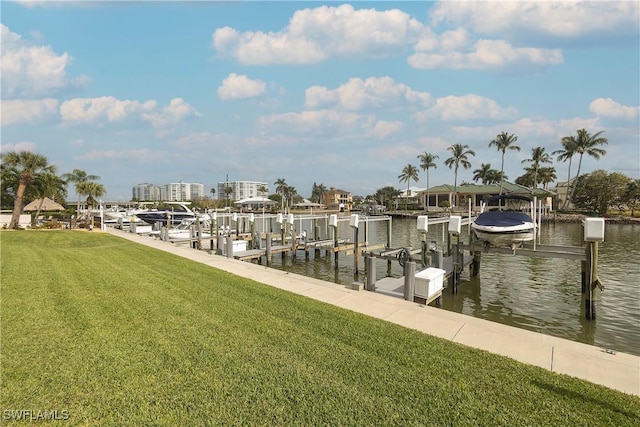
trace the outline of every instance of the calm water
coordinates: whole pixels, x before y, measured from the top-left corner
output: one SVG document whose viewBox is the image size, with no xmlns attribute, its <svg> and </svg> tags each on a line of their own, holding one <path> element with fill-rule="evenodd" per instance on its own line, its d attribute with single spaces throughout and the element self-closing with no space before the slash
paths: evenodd
<svg viewBox="0 0 640 427">
<path fill-rule="evenodd" d="M 450 293 L 450 288 L 444 290 L 442 308 L 448 310 L 509 325 L 631 354 L 640 355 L 640 251 L 640 225 L 606 224 L 605 241 L 600 244 L 599 276 L 606 289 L 600 295 L 596 321 L 586 321 L 581 302 L 581 267 L 579 261 L 490 254 L 483 254 L 479 277 L 470 278 L 466 268 L 456 295 Z M 306 258 L 301 251 L 296 260 L 274 256 L 271 266 L 277 268 L 345 285 L 354 281 L 354 256 L 341 254 L 336 267 L 332 255 Z M 581 246 L 583 233 L 582 224 L 542 224 L 540 244 Z M 420 236 L 416 229 L 416 219 L 393 219 L 391 247 L 420 247 Z M 366 239 L 371 244 L 386 242 L 386 222 L 375 222 L 368 225 Z M 430 227 L 426 241 L 435 241 L 439 249 L 444 247 L 443 225 Z M 354 234 L 347 222 L 340 222 L 338 236 L 353 240 Z M 377 278 L 387 275 L 386 261 L 377 260 Z M 397 277 L 402 276 L 402 270 L 398 263 L 393 261 L 390 275 Z M 316 222 L 322 237 L 326 236 L 326 225 Z M 358 234 L 359 241 L 366 240 L 362 224 Z M 358 267 L 361 281 L 365 262 L 361 259 Z M 310 222 L 302 225 L 302 230 L 315 230 Z M 464 226 L 461 241 L 468 241 Z"/>
</svg>

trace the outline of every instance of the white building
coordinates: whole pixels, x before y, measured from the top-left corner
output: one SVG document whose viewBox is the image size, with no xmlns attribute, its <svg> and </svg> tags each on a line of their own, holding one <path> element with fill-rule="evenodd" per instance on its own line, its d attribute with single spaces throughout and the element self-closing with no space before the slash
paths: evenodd
<svg viewBox="0 0 640 427">
<path fill-rule="evenodd" d="M 264 182 L 242 181 L 230 181 L 228 182 L 218 182 L 217 187 L 217 198 L 220 200 L 227 200 L 227 198 L 231 201 L 237 201 L 250 198 L 265 197 L 269 194 L 268 184 Z M 228 186 L 232 191 L 227 195 L 225 190 Z M 258 190 L 264 187 L 265 191 L 264 194 Z"/>
<path fill-rule="evenodd" d="M 159 186 L 153 184 L 145 183 L 135 185 L 132 189 L 132 200 L 143 201 L 152 201 L 161 200 L 161 190 Z"/>
<path fill-rule="evenodd" d="M 132 199 L 139 201 L 192 201 L 204 198 L 204 185 L 199 183 L 188 183 L 180 182 L 178 183 L 172 183 L 161 186 L 145 183 L 135 185 L 132 190 Z"/>
<path fill-rule="evenodd" d="M 188 183 L 181 182 L 177 183 L 172 183 L 164 185 L 161 189 L 161 200 L 168 201 L 189 201 L 202 199 L 204 196 L 204 185 L 199 183 Z"/>
</svg>

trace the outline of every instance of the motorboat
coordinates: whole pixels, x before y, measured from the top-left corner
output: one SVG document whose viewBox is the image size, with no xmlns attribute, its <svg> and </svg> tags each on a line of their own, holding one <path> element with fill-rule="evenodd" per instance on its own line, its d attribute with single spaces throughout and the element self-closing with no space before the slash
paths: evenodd
<svg viewBox="0 0 640 427">
<path fill-rule="evenodd" d="M 502 202 L 511 203 L 515 201 L 520 202 L 529 202 L 527 209 L 529 209 L 532 199 L 524 196 L 509 195 L 493 196 L 483 202 L 483 209 L 491 203 L 498 201 L 498 210 L 490 210 L 482 213 L 471 223 L 471 228 L 478 239 L 483 240 L 494 246 L 513 246 L 523 242 L 530 241 L 534 239 L 535 224 L 530 215 L 526 214 L 524 209 L 518 210 L 514 210 L 509 206 L 503 206 Z"/>
<path fill-rule="evenodd" d="M 167 237 L 169 239 L 188 239 L 194 237 L 194 231 L 192 230 L 192 226 L 197 223 L 195 218 L 193 219 L 185 219 L 175 227 L 166 229 Z M 200 219 L 203 228 L 211 225 L 207 222 L 208 220 L 208 215 L 205 215 L 205 217 Z M 153 236 L 160 236 L 162 231 L 156 230 L 149 233 Z M 201 231 L 201 237 L 206 238 L 211 237 L 211 234 L 206 232 Z"/>
<path fill-rule="evenodd" d="M 194 220 L 196 216 L 195 214 L 188 206 L 191 202 L 164 202 L 163 205 L 156 208 L 143 211 L 136 213 L 136 217 L 149 224 L 159 223 L 164 226 L 168 225 L 177 225 L 181 223 L 185 220 Z"/>
</svg>

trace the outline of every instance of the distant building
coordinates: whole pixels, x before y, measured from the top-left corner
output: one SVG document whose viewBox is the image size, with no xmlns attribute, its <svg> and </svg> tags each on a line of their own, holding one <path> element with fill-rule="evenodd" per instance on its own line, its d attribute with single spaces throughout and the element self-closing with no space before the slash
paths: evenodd
<svg viewBox="0 0 640 427">
<path fill-rule="evenodd" d="M 217 187 L 217 198 L 220 200 L 229 200 L 235 202 L 245 199 L 261 197 L 265 197 L 269 194 L 268 184 L 264 182 L 244 181 L 230 181 L 226 182 L 218 182 Z M 263 186 L 265 190 L 264 195 L 260 190 Z M 225 189 L 230 188 L 230 192 L 228 195 Z"/>
<path fill-rule="evenodd" d="M 161 200 L 161 190 L 159 186 L 153 184 L 145 183 L 135 185 L 132 189 L 132 200 L 141 201 L 157 201 Z"/>
<path fill-rule="evenodd" d="M 186 201 L 199 200 L 204 197 L 204 185 L 199 183 L 188 183 L 181 182 L 177 183 L 172 183 L 164 185 L 161 189 L 161 200 L 166 201 Z"/>
<path fill-rule="evenodd" d="M 324 193 L 323 201 L 328 210 L 351 211 L 353 203 L 353 197 L 351 193 L 344 190 L 342 190 L 331 187 L 328 191 Z"/>
<path fill-rule="evenodd" d="M 138 201 L 190 201 L 202 199 L 204 196 L 204 185 L 199 183 L 188 183 L 181 182 L 177 183 L 172 183 L 161 186 L 145 183 L 135 185 L 132 190 L 132 199 Z"/>
</svg>

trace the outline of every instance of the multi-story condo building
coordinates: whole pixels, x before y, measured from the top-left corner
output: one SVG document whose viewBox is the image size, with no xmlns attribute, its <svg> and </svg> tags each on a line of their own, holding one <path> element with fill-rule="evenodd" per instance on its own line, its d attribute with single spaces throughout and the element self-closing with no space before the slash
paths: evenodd
<svg viewBox="0 0 640 427">
<path fill-rule="evenodd" d="M 217 199 L 224 200 L 237 201 L 252 197 L 266 197 L 269 193 L 268 184 L 264 182 L 244 181 L 230 181 L 226 182 L 218 182 L 217 187 Z M 230 188 L 230 193 L 227 194 L 226 188 Z M 264 194 L 259 190 L 264 189 Z"/>
<path fill-rule="evenodd" d="M 132 200 L 141 201 L 154 201 L 161 200 L 161 190 L 159 186 L 153 184 L 145 183 L 135 185 L 132 189 Z"/>
<path fill-rule="evenodd" d="M 204 185 L 199 183 L 188 183 L 181 182 L 177 183 L 172 183 L 164 185 L 161 189 L 161 200 L 170 201 L 189 201 L 202 199 L 204 195 Z"/>
<path fill-rule="evenodd" d="M 139 201 L 190 201 L 204 198 L 204 185 L 199 183 L 187 183 L 181 182 L 168 184 L 161 186 L 145 183 L 135 185 L 132 190 L 132 199 Z"/>
</svg>

